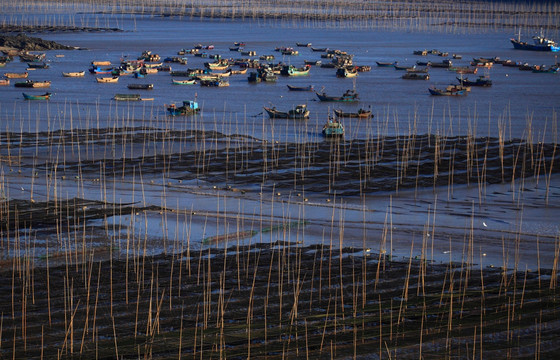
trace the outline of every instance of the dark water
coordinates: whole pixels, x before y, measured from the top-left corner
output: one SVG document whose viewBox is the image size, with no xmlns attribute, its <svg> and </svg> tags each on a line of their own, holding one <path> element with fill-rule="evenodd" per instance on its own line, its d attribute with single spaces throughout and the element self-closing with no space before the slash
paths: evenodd
<svg viewBox="0 0 560 360">
<path fill-rule="evenodd" d="M 465 66 L 475 57 L 498 57 L 538 64 L 554 64 L 555 54 L 514 50 L 509 41 L 511 34 L 505 31 L 485 34 L 454 34 L 387 32 L 368 30 L 302 29 L 246 21 L 152 18 L 125 20 L 121 23 L 124 33 L 57 33 L 39 35 L 44 38 L 89 49 L 84 51 L 48 51 L 49 69 L 29 72 L 32 80 L 51 80 L 53 97 L 48 103 L 24 101 L 20 89 L 13 86 L 0 87 L 0 117 L 3 131 L 30 131 L 62 128 L 132 126 L 149 125 L 157 127 L 184 129 L 194 127 L 282 140 L 304 141 L 318 137 L 323 124 L 334 107 L 349 111 L 371 107 L 375 115 L 372 121 L 344 120 L 348 138 L 361 138 L 380 135 L 423 133 L 454 135 L 475 134 L 479 136 L 497 136 L 501 128 L 506 138 L 531 136 L 533 141 L 556 141 L 557 109 L 560 98 L 560 75 L 531 73 L 497 65 L 488 71 L 479 70 L 479 74 L 489 74 L 494 84 L 491 88 L 474 88 L 468 96 L 459 98 L 433 97 L 428 94 L 428 87 L 434 85 L 441 87 L 457 82 L 455 73 L 442 69 L 430 69 L 430 81 L 401 80 L 403 72 L 375 66 L 375 61 L 397 61 L 402 65 L 412 65 L 418 60 L 442 61 L 442 57 L 431 55 L 424 57 L 412 55 L 414 49 L 435 49 L 463 55 L 463 59 L 453 61 L 458 66 Z M 247 42 L 245 49 L 276 56 L 275 60 L 301 67 L 304 60 L 320 60 L 320 53 L 299 47 L 300 56 L 284 56 L 273 50 L 279 46 L 296 46 L 296 42 L 311 42 L 313 46 L 342 50 L 355 55 L 354 64 L 372 66 L 371 72 L 361 73 L 355 80 L 336 78 L 334 69 L 313 67 L 309 76 L 293 78 L 280 76 L 277 83 L 249 84 L 245 74 L 229 77 L 230 88 L 210 88 L 172 85 L 169 73 L 161 72 L 139 80 L 129 76 L 122 76 L 118 84 L 97 84 L 93 75 L 87 73 L 84 78 L 63 78 L 61 72 L 86 70 L 92 60 L 109 60 L 116 64 L 124 57 L 136 59 L 145 49 L 164 57 L 176 55 L 177 50 L 191 47 L 198 43 L 215 45 L 208 53 L 241 59 L 241 55 L 228 49 L 236 41 Z M 318 91 L 322 88 L 330 95 L 338 95 L 355 86 L 362 101 L 354 104 L 320 103 L 313 93 L 287 91 L 287 84 L 302 86 L 313 84 Z M 305 102 L 311 111 L 310 121 L 269 120 L 261 107 L 272 105 L 285 110 Z M 193 99 L 196 95 L 203 109 L 203 114 L 199 119 L 166 117 L 164 104 Z M 154 91 L 140 93 L 154 101 L 123 103 L 110 100 L 117 93 L 134 93 L 125 85 L 135 83 L 154 83 Z M 174 70 L 203 67 L 203 63 L 210 60 L 189 55 L 188 66 L 172 64 Z M 26 64 L 15 60 L 1 71 L 25 71 Z M 27 92 L 41 93 L 45 90 L 23 90 Z"/>
</svg>

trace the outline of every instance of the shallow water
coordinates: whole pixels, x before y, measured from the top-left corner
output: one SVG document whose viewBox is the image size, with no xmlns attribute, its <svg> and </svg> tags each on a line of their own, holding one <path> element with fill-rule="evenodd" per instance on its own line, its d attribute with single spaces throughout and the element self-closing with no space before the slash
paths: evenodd
<svg viewBox="0 0 560 360">
<path fill-rule="evenodd" d="M 458 66 L 466 65 L 474 57 L 498 57 L 538 64 L 551 64 L 555 62 L 554 54 L 514 50 L 509 41 L 511 35 L 507 31 L 484 34 L 452 34 L 392 32 L 365 30 L 303 29 L 264 25 L 257 21 L 211 20 L 137 17 L 133 20 L 123 16 L 120 23 L 125 32 L 111 33 L 74 33 L 42 34 L 43 38 L 89 49 L 84 51 L 48 51 L 50 69 L 30 71 L 30 78 L 36 80 L 51 80 L 53 97 L 48 103 L 24 101 L 20 89 L 12 86 L 0 87 L 0 115 L 4 130 L 29 131 L 63 128 L 85 128 L 150 125 L 155 127 L 183 129 L 192 127 L 244 134 L 282 141 L 306 141 L 319 137 L 320 129 L 334 107 L 349 111 L 371 107 L 375 115 L 372 121 L 344 120 L 347 138 L 361 138 L 382 135 L 434 133 L 457 135 L 497 136 L 501 128 L 506 138 L 532 136 L 534 140 L 556 141 L 556 109 L 560 93 L 560 76 L 553 74 L 536 74 L 498 65 L 487 71 L 480 69 L 479 74 L 489 74 L 494 84 L 491 88 L 473 88 L 469 96 L 458 98 L 429 96 L 427 88 L 433 85 L 440 87 L 457 82 L 455 73 L 442 69 L 430 69 L 430 81 L 408 81 L 400 78 L 403 72 L 375 66 L 375 61 L 397 61 L 402 65 L 412 65 L 418 60 L 442 61 L 442 57 L 432 55 L 425 57 L 411 55 L 414 49 L 435 49 L 463 55 L 463 59 L 453 61 Z M 117 84 L 97 84 L 89 72 L 84 78 L 63 78 L 61 72 L 86 70 L 92 60 L 109 60 L 116 64 L 123 58 L 137 58 L 145 49 L 164 57 L 175 55 L 178 50 L 191 47 L 198 43 L 215 45 L 215 49 L 206 52 L 234 58 L 242 58 L 241 54 L 228 49 L 236 41 L 247 42 L 246 50 L 255 50 L 257 55 L 272 54 L 280 61 L 297 66 L 303 65 L 303 60 L 318 60 L 321 54 L 299 46 L 300 56 L 283 56 L 273 50 L 279 46 L 295 46 L 297 42 L 311 42 L 313 46 L 342 50 L 355 55 L 354 64 L 372 66 L 371 72 L 361 73 L 355 80 L 336 78 L 334 69 L 313 67 L 309 76 L 294 78 L 280 76 L 277 83 L 249 84 L 246 75 L 231 76 L 228 88 L 207 88 L 198 86 L 173 86 L 169 73 L 160 73 L 141 79 L 123 75 Z M 321 103 L 313 93 L 287 91 L 286 84 L 302 86 L 311 84 L 331 95 L 338 95 L 355 86 L 362 101 L 354 104 Z M 311 111 L 311 118 L 306 122 L 269 119 L 261 107 L 272 105 L 285 110 L 305 102 Z M 189 118 L 168 118 L 163 105 L 196 98 L 202 106 L 203 115 L 195 121 Z M 115 93 L 140 93 L 154 101 L 124 103 L 111 100 Z M 174 70 L 203 67 L 204 62 L 213 60 L 189 55 L 188 66 L 171 64 Z M 130 91 L 125 85 L 135 83 L 154 83 L 154 91 Z M 3 72 L 24 71 L 27 65 L 16 60 L 4 68 Z M 40 93 L 44 91 L 22 89 L 26 92 Z M 64 54 L 61 59 L 54 54 Z"/>
</svg>

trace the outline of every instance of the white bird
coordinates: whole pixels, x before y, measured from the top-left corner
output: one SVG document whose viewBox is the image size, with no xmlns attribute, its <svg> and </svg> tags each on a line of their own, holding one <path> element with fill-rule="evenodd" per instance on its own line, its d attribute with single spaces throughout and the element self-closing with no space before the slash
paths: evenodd
<svg viewBox="0 0 560 360">
<path fill-rule="evenodd" d="M 483 226 L 486 227 L 487 227 L 487 224 L 484 222 L 482 222 Z"/>
</svg>

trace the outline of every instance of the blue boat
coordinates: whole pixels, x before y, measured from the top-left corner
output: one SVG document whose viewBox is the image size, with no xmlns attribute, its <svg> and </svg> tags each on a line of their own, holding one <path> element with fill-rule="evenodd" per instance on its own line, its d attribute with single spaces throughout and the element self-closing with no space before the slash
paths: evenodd
<svg viewBox="0 0 560 360">
<path fill-rule="evenodd" d="M 47 93 L 40 95 L 32 95 L 24 93 L 22 93 L 25 100 L 49 100 L 51 95 L 51 93 Z"/>
<path fill-rule="evenodd" d="M 167 108 L 169 115 L 174 116 L 182 115 L 183 116 L 191 115 L 199 112 L 200 110 L 198 103 L 195 101 L 183 101 L 183 105 L 179 107 L 178 107 L 174 104 L 169 105 Z"/>
<path fill-rule="evenodd" d="M 323 126 L 322 133 L 325 137 L 342 137 L 344 134 L 344 128 L 341 122 L 330 120 Z"/>
<path fill-rule="evenodd" d="M 560 51 L 560 46 L 554 41 L 550 39 L 545 38 L 545 37 L 541 35 L 539 36 L 534 36 L 533 39 L 534 43 L 532 44 L 527 42 L 523 42 L 518 39 L 510 39 L 515 49 L 523 50 L 538 51 L 547 51 L 556 52 Z"/>
</svg>

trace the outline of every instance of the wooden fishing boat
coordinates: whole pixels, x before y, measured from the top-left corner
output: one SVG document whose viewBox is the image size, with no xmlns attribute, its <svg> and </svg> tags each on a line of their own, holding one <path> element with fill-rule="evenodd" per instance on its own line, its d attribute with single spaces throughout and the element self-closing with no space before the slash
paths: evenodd
<svg viewBox="0 0 560 360">
<path fill-rule="evenodd" d="M 28 76 L 28 72 L 20 73 L 10 72 L 8 73 L 4 73 L 4 76 L 9 79 L 22 78 L 27 78 Z"/>
<path fill-rule="evenodd" d="M 490 68 L 495 64 L 492 62 L 476 62 L 474 61 L 470 63 L 472 64 L 470 65 L 478 67 Z"/>
<path fill-rule="evenodd" d="M 431 62 L 430 66 L 434 68 L 450 68 L 452 65 L 452 61 L 448 59 L 444 60 L 441 61 L 443 62 Z"/>
<path fill-rule="evenodd" d="M 429 61 L 416 61 L 416 65 L 421 66 L 427 67 L 431 66 L 432 63 Z"/>
<path fill-rule="evenodd" d="M 273 55 L 262 55 L 258 58 L 261 60 L 268 61 L 274 60 L 275 58 L 275 56 Z"/>
<path fill-rule="evenodd" d="M 83 77 L 85 75 L 85 71 L 80 71 L 82 72 L 62 72 L 62 75 L 65 77 Z"/>
<path fill-rule="evenodd" d="M 358 65 L 360 66 L 356 66 L 356 70 L 359 72 L 367 72 L 371 71 L 371 66 L 367 65 Z"/>
<path fill-rule="evenodd" d="M 344 134 L 344 129 L 343 124 L 337 121 L 333 120 L 329 120 L 323 127 L 322 130 L 322 134 L 326 137 L 342 137 Z"/>
<path fill-rule="evenodd" d="M 327 96 L 325 92 L 321 93 L 315 92 L 320 101 L 327 102 L 354 102 L 358 101 L 358 94 L 353 90 L 348 90 L 341 96 Z"/>
<path fill-rule="evenodd" d="M 99 83 L 117 83 L 119 79 L 119 77 L 118 76 L 115 76 L 111 77 L 97 77 L 96 80 Z"/>
<path fill-rule="evenodd" d="M 241 51 L 241 55 L 246 56 L 255 56 L 257 55 L 256 51 Z"/>
<path fill-rule="evenodd" d="M 347 112 L 343 112 L 343 111 L 339 109 L 334 109 L 336 110 L 333 110 L 335 115 L 340 118 L 361 118 L 368 119 L 373 117 L 372 111 L 370 110 L 359 109 L 358 112 L 349 113 Z"/>
<path fill-rule="evenodd" d="M 408 68 L 407 71 L 409 73 L 428 73 L 429 69 L 428 67 L 416 68 L 418 67 L 414 67 L 412 68 Z"/>
<path fill-rule="evenodd" d="M 464 66 L 466 67 L 452 67 L 448 69 L 448 70 L 456 72 L 458 74 L 475 74 L 478 72 L 478 68 L 474 67 Z"/>
<path fill-rule="evenodd" d="M 112 73 L 114 69 L 112 68 L 104 68 L 94 67 L 90 69 L 89 68 L 89 72 L 93 74 L 100 75 L 110 74 Z"/>
<path fill-rule="evenodd" d="M 282 55 L 296 56 L 300 54 L 299 53 L 298 51 L 291 48 L 288 48 L 281 51 Z"/>
<path fill-rule="evenodd" d="M 199 106 L 197 102 L 195 101 L 183 101 L 183 105 L 179 107 L 174 104 L 167 106 L 167 112 L 172 116 L 186 116 L 194 114 L 199 112 Z"/>
<path fill-rule="evenodd" d="M 115 94 L 113 98 L 114 100 L 119 101 L 138 101 L 142 100 L 141 95 L 139 94 Z"/>
<path fill-rule="evenodd" d="M 196 79 L 192 79 L 180 80 L 172 79 L 172 84 L 175 85 L 192 85 L 196 84 Z"/>
<path fill-rule="evenodd" d="M 302 43 L 296 42 L 296 45 L 299 47 L 311 47 L 312 43 L 308 42 L 310 43 Z"/>
<path fill-rule="evenodd" d="M 91 65 L 94 67 L 107 66 L 111 66 L 111 62 L 109 61 L 92 61 Z"/>
<path fill-rule="evenodd" d="M 16 87 L 35 88 L 46 88 L 50 87 L 51 83 L 50 81 L 37 81 L 27 80 L 24 82 L 18 82 L 13 85 Z"/>
<path fill-rule="evenodd" d="M 305 66 L 301 68 L 297 68 L 291 65 L 287 65 L 289 66 L 284 66 L 281 71 L 282 76 L 283 75 L 292 76 L 305 76 L 309 75 L 309 70 L 310 72 L 311 66 L 309 65 L 305 65 Z"/>
<path fill-rule="evenodd" d="M 429 92 L 431 95 L 440 96 L 462 96 L 467 94 L 467 90 L 453 90 L 445 89 L 445 90 L 432 87 L 433 88 L 428 88 Z"/>
<path fill-rule="evenodd" d="M 304 63 L 305 65 L 309 65 L 320 66 L 322 62 L 321 60 L 304 60 Z"/>
<path fill-rule="evenodd" d="M 317 48 L 311 47 L 311 50 L 314 52 L 326 52 L 330 49 L 326 48 Z"/>
<path fill-rule="evenodd" d="M 470 92 L 472 88 L 469 86 L 467 86 L 459 84 L 451 84 L 446 87 L 446 91 L 463 91 Z"/>
<path fill-rule="evenodd" d="M 313 85 L 305 86 L 306 87 L 301 87 L 289 85 L 287 85 L 288 89 L 291 91 L 313 91 L 314 89 Z"/>
<path fill-rule="evenodd" d="M 398 62 L 382 62 L 376 61 L 377 66 L 380 67 L 389 67 L 398 65 Z"/>
<path fill-rule="evenodd" d="M 466 78 L 457 78 L 457 79 L 461 85 L 468 86 L 473 86 L 488 87 L 492 85 L 492 80 L 485 76 L 479 76 L 475 81 L 471 81 Z"/>
<path fill-rule="evenodd" d="M 452 58 L 455 59 L 462 59 L 462 55 L 458 54 L 452 54 Z"/>
<path fill-rule="evenodd" d="M 428 52 L 426 49 L 424 50 L 414 50 L 413 53 L 414 55 L 423 56 L 427 56 Z"/>
<path fill-rule="evenodd" d="M 416 67 L 416 65 L 409 66 L 407 65 L 402 65 L 404 66 L 398 65 L 394 65 L 395 70 L 405 71 L 409 71 L 415 69 Z"/>
<path fill-rule="evenodd" d="M 310 113 L 305 104 L 300 104 L 302 105 L 298 105 L 293 109 L 292 109 L 287 112 L 278 111 L 275 107 L 270 108 L 265 106 L 264 109 L 268 114 L 270 118 L 275 119 L 297 119 L 304 120 L 309 118 Z"/>
<path fill-rule="evenodd" d="M 226 60 L 218 60 L 220 61 L 209 63 L 211 62 L 208 62 L 204 63 L 204 66 L 209 69 L 214 70 L 227 70 L 229 66 L 229 62 Z"/>
<path fill-rule="evenodd" d="M 0 86 L 6 86 L 10 84 L 10 79 L 0 79 Z"/>
<path fill-rule="evenodd" d="M 412 72 L 408 72 L 402 75 L 402 79 L 417 80 L 429 80 L 429 74 L 425 73 L 418 73 Z"/>
<path fill-rule="evenodd" d="M 200 84 L 201 86 L 212 87 L 226 87 L 230 86 L 229 82 L 225 80 L 220 79 L 214 80 L 210 80 L 206 79 L 204 80 L 200 80 Z"/>
<path fill-rule="evenodd" d="M 29 69 L 48 69 L 50 64 L 42 62 L 40 63 L 27 63 Z"/>
<path fill-rule="evenodd" d="M 554 73 L 554 74 L 558 72 L 559 68 L 558 66 L 552 66 L 548 67 L 544 65 L 534 65 L 532 69 L 530 70 L 534 73 Z"/>
<path fill-rule="evenodd" d="M 246 68 L 245 68 L 241 70 L 231 70 L 230 73 L 232 75 L 243 75 L 247 73 L 248 69 Z"/>
<path fill-rule="evenodd" d="M 336 76 L 338 77 L 349 78 L 357 77 L 358 76 L 358 72 L 356 68 L 352 66 L 348 66 L 346 67 L 338 68 L 336 72 Z"/>
<path fill-rule="evenodd" d="M 146 90 L 152 90 L 154 86 L 153 84 L 129 84 L 127 85 L 128 89 Z"/>
<path fill-rule="evenodd" d="M 0 68 L 5 67 L 7 63 L 8 62 L 0 62 Z"/>
<path fill-rule="evenodd" d="M 51 93 L 47 93 L 40 95 L 34 95 L 23 93 L 22 93 L 25 100 L 48 100 L 50 99 Z"/>
<path fill-rule="evenodd" d="M 234 46 L 246 46 L 246 43 L 244 42 L 234 42 Z"/>
</svg>

